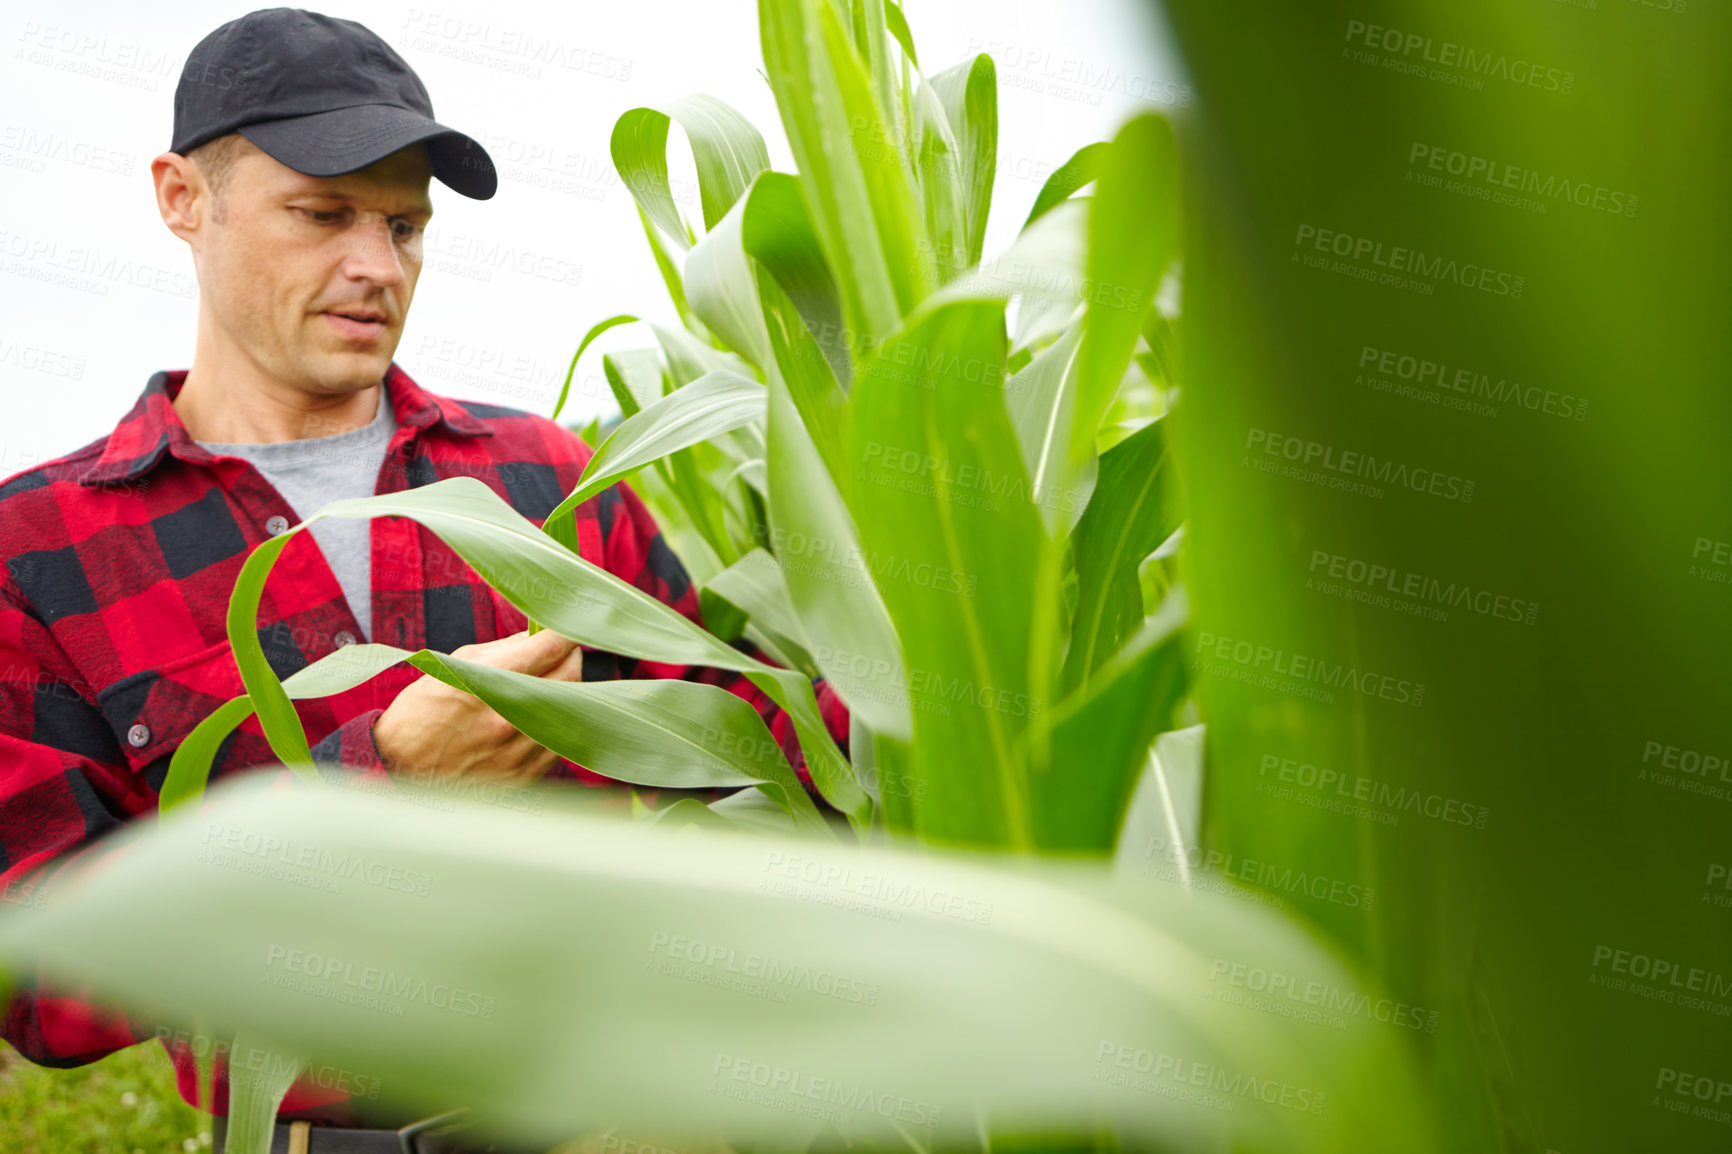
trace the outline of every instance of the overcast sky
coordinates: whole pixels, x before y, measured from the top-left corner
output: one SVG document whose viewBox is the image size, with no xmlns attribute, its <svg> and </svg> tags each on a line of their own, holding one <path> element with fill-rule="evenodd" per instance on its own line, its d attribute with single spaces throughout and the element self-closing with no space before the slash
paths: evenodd
<svg viewBox="0 0 1732 1154">
<path fill-rule="evenodd" d="M 546 4 L 501 0 L 486 4 L 340 3 L 317 9 L 366 24 L 395 47 L 427 84 L 439 120 L 482 141 L 500 168 L 501 188 L 491 201 L 473 201 L 433 182 L 435 217 L 426 239 L 426 260 L 395 360 L 434 392 L 550 413 L 575 343 L 593 322 L 620 312 L 672 321 L 673 315 L 626 191 L 612 170 L 607 140 L 621 112 L 703 91 L 734 105 L 765 134 L 773 168 L 793 169 L 761 62 L 753 0 L 639 4 Z M 73 450 L 111 431 L 155 371 L 190 367 L 197 324 L 197 287 L 189 254 L 156 212 L 148 166 L 170 144 L 174 85 L 191 48 L 213 28 L 251 9 L 244 4 L 191 0 L 171 6 L 112 2 L 7 5 L 0 89 L 0 478 Z M 1109 136 L 1126 117 L 1145 107 L 1170 109 L 1191 99 L 1182 71 L 1145 0 L 906 0 L 916 48 L 930 72 L 989 51 L 999 71 L 1000 163 L 985 248 L 989 256 L 1009 243 L 1045 178 L 1080 145 Z M 615 329 L 586 356 L 562 424 L 615 408 L 600 376 L 600 351 L 650 344 L 647 325 Z M 676 125 L 670 136 L 670 164 L 684 211 L 701 225 L 688 148 Z"/>
</svg>

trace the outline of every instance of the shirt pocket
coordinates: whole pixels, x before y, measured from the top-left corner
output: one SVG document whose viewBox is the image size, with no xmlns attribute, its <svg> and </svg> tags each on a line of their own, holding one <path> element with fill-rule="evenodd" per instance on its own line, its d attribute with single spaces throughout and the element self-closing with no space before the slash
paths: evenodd
<svg viewBox="0 0 1732 1154">
<path fill-rule="evenodd" d="M 98 694 L 98 705 L 115 734 L 121 751 L 131 768 L 143 775 L 152 789 L 160 790 L 174 752 L 195 727 L 220 706 L 245 692 L 229 641 L 225 640 L 156 668 L 138 671 L 113 683 Z"/>
</svg>

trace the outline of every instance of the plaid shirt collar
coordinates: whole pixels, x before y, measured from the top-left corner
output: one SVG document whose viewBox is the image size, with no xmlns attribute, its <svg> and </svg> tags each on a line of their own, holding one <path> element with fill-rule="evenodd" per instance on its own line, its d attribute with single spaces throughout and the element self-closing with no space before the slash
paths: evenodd
<svg viewBox="0 0 1732 1154">
<path fill-rule="evenodd" d="M 189 370 L 155 372 L 129 413 L 115 427 L 98 462 L 78 479 L 85 486 L 134 480 L 152 471 L 166 452 L 190 464 L 211 465 L 217 458 L 193 440 L 171 403 L 182 386 Z M 423 390 L 393 361 L 383 379 L 399 426 L 413 427 L 416 436 L 442 421 L 448 430 L 463 436 L 492 436 L 493 431 L 457 404 Z"/>
</svg>

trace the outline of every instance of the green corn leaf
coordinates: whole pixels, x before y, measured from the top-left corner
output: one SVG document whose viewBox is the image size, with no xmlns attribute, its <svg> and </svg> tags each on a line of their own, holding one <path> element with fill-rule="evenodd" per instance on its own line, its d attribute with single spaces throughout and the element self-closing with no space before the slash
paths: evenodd
<svg viewBox="0 0 1732 1154">
<path fill-rule="evenodd" d="M 773 358 L 767 367 L 772 389 L 785 389 L 833 484 L 845 492 L 848 482 L 845 446 L 848 399 L 830 368 L 831 363 L 810 331 L 801 322 L 780 286 L 765 278 L 758 285 Z"/>
<path fill-rule="evenodd" d="M 1164 490 L 1168 452 L 1165 421 L 1153 422 L 1118 444 L 1100 458 L 1098 478 L 1091 501 L 1077 525 L 1072 539 L 1078 580 L 1078 602 L 1062 676 L 1064 688 L 1071 691 L 1090 677 L 1143 621 L 1143 601 L 1138 572 L 1141 562 L 1177 529 L 1179 518 L 1166 502 Z"/>
<path fill-rule="evenodd" d="M 742 245 L 742 224 L 748 200 L 743 196 L 686 256 L 685 274 L 691 307 L 709 329 L 725 341 L 728 347 L 762 371 L 771 357 L 763 317 L 757 302 L 754 270 Z"/>
<path fill-rule="evenodd" d="M 684 789 L 763 784 L 804 829 L 823 831 L 824 824 L 756 711 L 743 699 L 716 686 L 670 679 L 630 679 L 593 683 L 556 681 L 465 660 L 427 650 L 412 652 L 384 644 L 364 643 L 343 648 L 302 669 L 282 683 L 286 695 L 295 700 L 324 697 L 349 690 L 404 660 L 446 684 L 477 696 L 521 732 L 561 756 L 605 776 L 637 785 Z M 216 747 L 252 712 L 244 695 L 224 704 L 197 726 L 173 758 L 163 797 L 175 804 L 203 793 Z"/>
<path fill-rule="evenodd" d="M 958 303 L 930 312 L 867 366 L 851 397 L 850 451 L 857 468 L 850 499 L 867 555 L 896 565 L 898 571 L 877 582 L 903 648 L 909 680 L 882 692 L 906 691 L 913 700 L 913 780 L 925 783 L 926 802 L 915 807 L 922 836 L 935 841 L 1027 847 L 1030 834 L 1027 789 L 1016 736 L 1049 703 L 1030 678 L 1042 652 L 1056 648 L 1056 610 L 1036 593 L 1042 573 L 1056 568 L 1056 552 L 1029 497 L 1026 468 L 1001 392 L 1005 354 L 1002 307 L 991 301 Z M 896 733 L 868 719 L 877 734 Z"/>
<path fill-rule="evenodd" d="M 291 1058 L 281 1052 L 280 1047 L 250 1033 L 243 1033 L 234 1037 L 229 1053 L 228 1106 L 224 1154 L 270 1154 L 277 1112 L 281 1102 L 306 1064 L 302 1058 Z"/>
<path fill-rule="evenodd" d="M 223 704 L 197 725 L 174 753 L 159 801 L 159 811 L 178 805 L 203 793 L 214 758 L 223 740 L 255 710 L 250 696 L 242 695 Z M 408 657 L 408 652 L 385 645 L 359 644 L 343 648 L 295 672 L 278 685 L 286 700 L 326 697 L 352 689 Z"/>
<path fill-rule="evenodd" d="M 919 82 L 917 68 L 907 55 L 903 53 L 898 62 L 898 95 L 891 113 L 898 121 L 904 145 L 912 160 L 918 157 L 920 134 L 920 125 L 915 113 L 914 93 Z M 891 24 L 888 7 L 886 13 L 886 22 Z"/>
<path fill-rule="evenodd" d="M 854 1098 L 833 1120 L 840 1138 L 860 1144 L 894 1139 L 893 1118 L 936 1149 L 976 1140 L 982 1127 L 1050 1133 L 1108 1124 L 1140 1148 L 1201 1149 L 1207 1135 L 1258 1150 L 1430 1151 L 1410 1068 L 1386 1025 L 1354 1017 L 1338 1031 L 1214 999 L 1220 960 L 1244 961 L 1359 996 L 1354 976 L 1293 926 L 1255 904 L 1036 861 L 1010 871 L 975 860 L 852 849 L 820 842 L 555 813 L 530 814 L 459 800 L 449 812 L 333 785 L 281 791 L 255 776 L 219 786 L 201 814 L 182 810 L 118 833 L 128 868 L 83 870 L 63 898 L 26 918 L 0 918 L 0 951 L 11 965 L 37 963 L 159 1020 L 184 1020 L 197 1009 L 285 1052 L 378 1077 L 386 1105 L 419 1115 L 472 1106 L 484 1134 L 542 1147 L 596 1128 L 730 1134 L 738 1145 L 805 1135 L 811 1120 L 785 1105 Z M 429 881 L 424 893 L 346 882 L 334 893 L 204 861 L 214 827 L 351 860 L 382 861 Z M 716 1092 L 759 1071 L 806 1098 Z M 1178 1100 L 1192 1076 L 1232 1110 Z M 726 966 L 762 957 L 743 992 Z"/>
<path fill-rule="evenodd" d="M 982 53 L 969 63 L 957 65 L 932 76 L 932 86 L 941 99 L 958 148 L 959 176 L 965 195 L 966 237 L 964 267 L 980 262 L 996 172 L 998 120 L 995 65 L 992 56 Z"/>
<path fill-rule="evenodd" d="M 655 519 L 670 549 L 681 562 L 692 582 L 701 586 L 724 567 L 724 563 L 700 532 L 693 527 L 683 505 L 662 477 L 666 462 L 657 462 L 653 469 L 640 472 L 631 484 Z"/>
<path fill-rule="evenodd" d="M 897 41 L 908 59 L 914 66 L 918 67 L 918 60 L 911 32 L 902 9 L 894 0 L 884 0 L 884 7 L 887 29 Z"/>
<path fill-rule="evenodd" d="M 636 205 L 636 212 L 660 275 L 682 324 L 702 336 L 708 333 L 692 311 L 687 299 L 682 274 L 664 238 L 640 205 Z"/>
<path fill-rule="evenodd" d="M 731 642 L 742 636 L 750 618 L 745 610 L 714 590 L 713 584 L 706 584 L 698 590 L 700 613 L 709 631 L 720 639 Z"/>
<path fill-rule="evenodd" d="M 767 783 L 779 805 L 793 814 L 802 827 L 823 832 L 824 823 L 756 710 L 747 701 L 719 687 L 672 679 L 626 679 L 592 683 L 554 681 L 436 654 L 410 656 L 410 663 L 482 699 L 521 732 L 556 753 L 595 772 L 638 785 L 685 789 Z"/>
<path fill-rule="evenodd" d="M 745 251 L 765 268 L 791 302 L 829 364 L 840 387 L 845 390 L 852 378 L 852 362 L 859 335 L 846 330 L 839 289 L 827 262 L 797 178 L 779 173 L 763 173 L 750 191 L 741 239 Z M 782 338 L 791 348 L 796 344 L 789 331 Z M 773 325 L 780 314 L 773 310 L 765 321 Z"/>
<path fill-rule="evenodd" d="M 751 550 L 769 539 L 767 495 L 767 479 L 764 471 L 763 458 L 759 457 L 742 462 L 731 470 L 720 486 L 720 493 L 730 513 L 738 515 L 728 523 L 732 539 L 742 558 Z"/>
<path fill-rule="evenodd" d="M 928 240 L 923 235 L 917 195 L 897 141 L 901 132 L 888 121 L 832 0 L 760 0 L 759 17 L 764 60 L 817 232 L 841 293 L 847 327 L 873 346 L 894 330 L 903 314 L 930 292 L 937 278 Z"/>
<path fill-rule="evenodd" d="M 747 668 L 750 660 L 708 634 L 667 605 L 552 541 L 476 478 L 454 477 L 403 492 L 334 501 L 323 507 L 301 527 L 328 516 L 364 519 L 385 514 L 408 517 L 437 534 L 509 601 L 530 617 L 574 640 L 614 652 L 650 660 L 710 664 L 722 659 L 725 668 Z"/>
<path fill-rule="evenodd" d="M 692 145 L 706 231 L 715 228 L 759 173 L 770 167 L 767 152 L 761 133 L 729 105 L 709 95 L 697 94 L 676 101 L 668 107 L 669 114 L 680 123 Z"/>
<path fill-rule="evenodd" d="M 697 339 L 684 329 L 668 327 L 651 322 L 651 328 L 659 343 L 673 389 L 677 390 L 711 372 L 724 370 L 751 379 L 756 375 L 752 366 L 739 356 L 729 351 L 717 349 Z"/>
<path fill-rule="evenodd" d="M 1150 749 L 1127 811 L 1114 854 L 1115 867 L 1127 874 L 1134 874 L 1149 857 L 1149 846 L 1163 844 L 1171 849 L 1162 855 L 1172 863 L 1182 885 L 1190 885 L 1189 863 L 1200 836 L 1204 739 L 1204 726 L 1200 724 L 1161 734 Z"/>
<path fill-rule="evenodd" d="M 856 43 L 867 66 L 873 91 L 882 112 L 887 114 L 887 123 L 893 125 L 898 122 L 889 114 L 895 111 L 900 97 L 889 46 L 888 21 L 884 0 L 852 0 L 858 23 L 863 26 L 863 35 L 857 38 Z M 900 147 L 904 143 L 900 136 L 893 142 Z"/>
<path fill-rule="evenodd" d="M 725 369 L 711 371 L 681 389 L 671 393 L 619 425 L 604 444 L 607 449 L 599 464 L 592 459 L 578 485 L 589 496 L 610 484 L 601 477 L 620 478 L 650 462 L 688 450 L 711 495 L 719 497 L 733 471 L 750 459 L 761 459 L 765 386 Z M 726 438 L 744 433 L 743 446 L 726 442 Z M 713 441 L 727 443 L 727 453 L 722 452 Z M 759 457 L 746 456 L 755 448 Z M 690 398 L 682 395 L 695 389 Z"/>
<path fill-rule="evenodd" d="M 754 548 L 714 577 L 707 586 L 749 614 L 752 624 L 772 637 L 776 650 L 796 658 L 788 664 L 820 674 L 810 656 L 810 645 L 794 608 L 783 572 L 773 556 L 763 548 Z"/>
<path fill-rule="evenodd" d="M 690 232 L 675 204 L 669 181 L 666 157 L 667 137 L 670 120 L 667 114 L 650 108 L 638 108 L 627 111 L 618 118 L 610 138 L 610 151 L 616 169 L 642 212 L 668 237 L 683 248 L 691 248 Z"/>
<path fill-rule="evenodd" d="M 1166 387 L 1173 387 L 1178 379 L 1176 363 L 1178 353 L 1173 321 L 1163 315 L 1158 304 L 1144 315 L 1142 333 L 1146 353 L 1141 354 L 1148 362 L 1145 372 L 1151 381 Z"/>
<path fill-rule="evenodd" d="M 604 359 L 612 389 L 628 419 L 688 383 L 718 369 L 749 378 L 754 370 L 738 357 L 704 344 L 684 331 L 650 323 L 661 347 L 661 358 L 652 351 L 632 350 L 616 362 Z M 735 559 L 736 552 L 726 528 L 726 516 L 718 491 L 722 478 L 715 473 L 726 468 L 707 445 L 695 443 L 654 461 L 659 475 L 681 511 L 680 528 L 691 527 L 689 541 L 702 543 L 681 553 L 682 558 L 699 580 Z M 558 532 L 568 532 L 567 518 L 562 516 L 555 524 Z"/>
<path fill-rule="evenodd" d="M 722 817 L 731 828 L 779 836 L 789 836 L 797 833 L 789 814 L 777 806 L 771 798 L 756 790 L 742 790 L 722 798 L 705 806 L 711 813 Z"/>
<path fill-rule="evenodd" d="M 583 353 L 595 339 L 610 329 L 623 324 L 636 322 L 639 318 L 626 314 L 620 314 L 606 319 L 593 326 L 585 335 L 574 354 L 563 383 L 562 388 L 550 419 L 556 420 L 562 410 L 568 396 L 571 383 L 578 363 Z"/>
<path fill-rule="evenodd" d="M 659 826 L 673 831 L 687 825 L 699 825 L 711 828 L 727 829 L 733 826 L 726 817 L 717 814 L 703 803 L 693 798 L 683 798 L 659 812 L 651 810 L 646 806 L 637 816 L 652 820 Z M 634 805 L 642 805 L 635 797 Z"/>
<path fill-rule="evenodd" d="M 716 370 L 653 403 L 623 421 L 590 458 L 575 488 L 544 520 L 544 531 L 558 519 L 573 520 L 576 508 L 617 481 L 655 461 L 763 417 L 765 410 L 765 387 L 756 382 L 724 370 Z"/>
<path fill-rule="evenodd" d="M 869 801 L 823 721 L 809 679 L 799 672 L 756 662 L 663 603 L 553 541 L 474 477 L 454 477 L 400 493 L 330 502 L 290 534 L 328 516 L 405 516 L 431 530 L 529 619 L 583 644 L 635 658 L 742 671 L 790 715 L 814 783 L 826 800 L 862 828 L 869 822 Z M 256 706 L 264 691 L 273 691 L 293 718 L 293 706 L 266 664 L 261 677 L 242 678 Z M 241 582 L 263 582 L 268 560 L 253 575 L 242 569 Z M 294 730 L 304 748 L 307 738 L 296 716 Z M 258 589 L 250 586 L 254 606 L 258 605 Z M 237 582 L 236 601 L 241 600 L 242 586 Z"/>
<path fill-rule="evenodd" d="M 555 542 L 476 478 L 454 477 L 408 491 L 331 502 L 290 532 L 259 545 L 244 567 L 230 605 L 231 642 L 239 622 L 256 619 L 259 596 L 270 566 L 289 537 L 327 516 L 363 519 L 384 515 L 407 516 L 436 534 L 530 620 L 581 643 L 628 656 L 741 671 L 791 715 L 814 782 L 826 800 L 863 829 L 869 820 L 869 802 L 823 722 L 810 680 L 797 670 L 777 669 L 754 660 L 703 630 L 678 612 Z M 261 724 L 277 755 L 304 777 L 316 777 L 303 728 L 282 685 L 264 661 L 256 633 L 249 629 L 253 665 L 241 664 L 243 682 L 257 709 L 261 701 L 272 702 L 277 712 L 269 718 L 260 710 Z M 247 638 L 235 644 L 238 655 Z"/>
<path fill-rule="evenodd" d="M 911 733 L 907 697 L 893 687 L 906 679 L 898 638 L 864 557 L 854 522 L 794 404 L 789 387 L 777 372 L 769 383 L 768 472 L 772 542 L 802 634 L 825 642 L 807 650 L 851 711 L 865 716 L 875 730 L 905 738 Z"/>
<path fill-rule="evenodd" d="M 1176 146 L 1170 124 L 1158 115 L 1144 114 L 1126 123 L 1100 162 L 1096 196 L 1090 198 L 1087 269 L 1091 289 L 1078 364 L 1077 409 L 1069 452 L 1070 468 L 1077 469 L 1094 450 L 1096 431 L 1124 376 L 1160 278 L 1178 250 Z"/>
<path fill-rule="evenodd" d="M 1151 744 L 1159 733 L 1169 728 L 1188 684 L 1182 633 L 1187 607 L 1182 588 L 1083 686 L 1037 722 L 1027 737 L 1031 768 L 1030 787 L 1036 839 L 1043 849 L 1105 856 L 1112 852 Z"/>
<path fill-rule="evenodd" d="M 258 545 L 243 564 L 230 597 L 226 625 L 238 671 L 267 740 L 279 759 L 297 775 L 311 780 L 317 777 L 303 725 L 283 687 L 265 657 L 257 631 L 258 614 L 264 585 L 269 573 L 289 540 L 308 525 L 308 521 Z"/>
<path fill-rule="evenodd" d="M 1023 226 L 1025 230 L 1037 219 L 1097 178 L 1109 146 L 1108 142 L 1094 142 L 1082 147 L 1048 177 L 1043 185 Z"/>
<path fill-rule="evenodd" d="M 726 513 L 716 488 L 707 481 L 703 470 L 695 457 L 697 447 L 689 447 L 668 455 L 666 459 L 671 491 L 677 500 L 685 522 L 696 530 L 698 538 L 704 542 L 707 554 L 714 558 L 715 566 L 724 567 L 737 559 L 737 550 L 732 536 L 726 528 Z M 693 574 L 700 582 L 708 576 L 708 571 L 694 569 Z"/>
<path fill-rule="evenodd" d="M 159 796 L 158 813 L 165 813 L 179 805 L 202 796 L 215 758 L 224 739 L 255 712 L 251 698 L 243 694 L 221 705 L 193 729 L 175 750 Z"/>
<path fill-rule="evenodd" d="M 1068 327 L 1082 298 L 1087 254 L 1087 200 L 1074 200 L 1057 206 L 1024 231 L 1001 254 L 970 269 L 929 297 L 917 315 L 923 315 L 952 303 L 969 300 L 998 301 L 1019 300 L 1013 353 Z"/>
<path fill-rule="evenodd" d="M 663 373 L 659 354 L 653 349 L 638 349 L 607 354 L 604 358 L 604 371 L 616 401 L 620 406 L 623 415 L 628 418 L 660 399 L 665 393 Z"/>
<path fill-rule="evenodd" d="M 788 808 L 800 808 L 794 793 L 804 793 L 755 709 L 743 699 L 718 687 L 675 679 L 623 679 L 592 683 L 555 681 L 437 654 L 408 655 L 411 664 L 482 699 L 522 732 L 563 757 L 603 775 L 641 785 L 683 789 L 774 782 L 788 792 Z"/>
<path fill-rule="evenodd" d="M 701 93 L 672 102 L 664 109 L 634 108 L 619 116 L 610 139 L 610 149 L 616 168 L 642 210 L 664 233 L 685 248 L 693 246 L 689 226 L 680 218 L 669 183 L 666 156 L 667 133 L 671 121 L 677 120 L 689 139 L 696 165 L 705 229 L 713 228 L 760 171 L 769 167 L 763 139 L 754 127 L 727 104 Z"/>
<path fill-rule="evenodd" d="M 158 814 L 203 796 L 218 749 L 253 713 L 253 698 L 243 694 L 219 705 L 185 737 L 168 764 L 168 771 L 158 801 Z M 401 662 L 408 654 L 389 645 L 364 645 L 347 645 L 282 680 L 282 692 L 294 701 L 327 696 L 356 688 Z"/>
<path fill-rule="evenodd" d="M 1034 495 L 1044 495 L 1063 483 L 1061 466 L 1066 452 L 1071 424 L 1075 420 L 1076 356 L 1081 337 L 1080 327 L 1073 326 L 1009 380 L 1006 395 Z M 1056 539 L 1066 535 L 1086 506 L 1079 502 L 1042 504 L 1048 526 Z"/>
<path fill-rule="evenodd" d="M 923 79 L 917 87 L 914 100 L 920 128 L 915 146 L 915 167 L 927 231 L 933 251 L 939 285 L 946 284 L 975 261 L 969 260 L 968 196 L 965 180 L 965 161 L 952 126 L 951 115 L 934 86 Z"/>
<path fill-rule="evenodd" d="M 750 489 L 760 494 L 767 492 L 767 476 L 763 457 L 742 462 L 735 466 L 724 483 L 724 487 L 739 486 Z"/>
</svg>

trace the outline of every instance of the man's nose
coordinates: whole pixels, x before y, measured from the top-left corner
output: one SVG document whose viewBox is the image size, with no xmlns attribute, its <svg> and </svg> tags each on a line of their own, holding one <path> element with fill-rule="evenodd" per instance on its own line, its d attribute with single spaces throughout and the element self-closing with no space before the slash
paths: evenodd
<svg viewBox="0 0 1732 1154">
<path fill-rule="evenodd" d="M 362 216 L 350 230 L 350 251 L 345 262 L 345 272 L 350 276 L 388 286 L 402 283 L 406 278 L 405 262 L 409 259 L 392 240 L 390 220 L 379 216 Z"/>
</svg>

